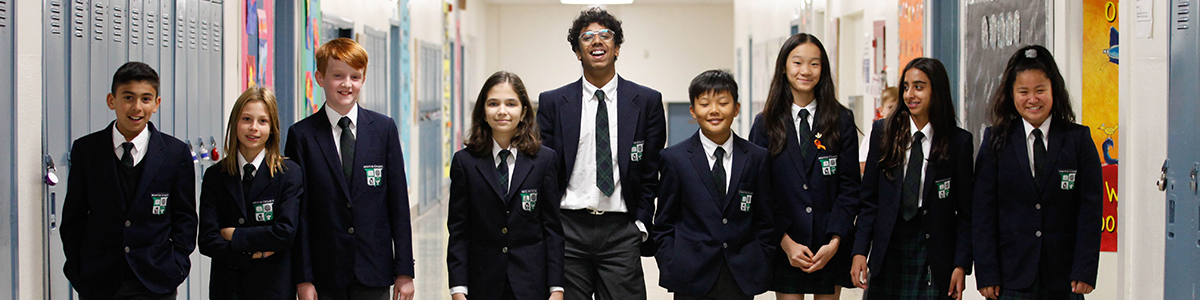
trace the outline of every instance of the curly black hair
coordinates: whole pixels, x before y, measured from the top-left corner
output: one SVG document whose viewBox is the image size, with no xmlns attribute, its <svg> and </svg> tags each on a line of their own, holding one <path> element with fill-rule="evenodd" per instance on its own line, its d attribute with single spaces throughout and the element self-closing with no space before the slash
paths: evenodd
<svg viewBox="0 0 1200 300">
<path fill-rule="evenodd" d="M 623 42 L 624 38 L 623 31 L 621 27 L 621 21 L 600 7 L 589 7 L 580 13 L 578 17 L 573 22 L 573 24 L 568 33 L 567 40 L 570 44 L 573 52 L 578 52 L 580 47 L 579 42 L 579 37 L 582 33 L 582 30 L 591 24 L 596 23 L 613 31 L 615 44 L 618 48 Z"/>
</svg>

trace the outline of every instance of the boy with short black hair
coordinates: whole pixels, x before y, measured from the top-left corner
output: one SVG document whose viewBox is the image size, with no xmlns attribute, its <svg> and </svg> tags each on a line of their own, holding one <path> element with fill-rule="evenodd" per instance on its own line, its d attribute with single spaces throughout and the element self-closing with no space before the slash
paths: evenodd
<svg viewBox="0 0 1200 300">
<path fill-rule="evenodd" d="M 414 270 L 409 204 L 403 161 L 397 126 L 392 118 L 358 106 L 358 97 L 365 80 L 368 57 L 364 48 L 349 38 L 339 38 L 327 42 L 314 52 L 317 63 L 316 82 L 324 89 L 326 102 L 318 112 L 294 124 L 288 132 L 285 156 L 299 163 L 305 174 L 301 229 L 294 251 L 297 292 L 300 300 L 320 299 L 412 299 Z"/>
<path fill-rule="evenodd" d="M 195 172 L 188 146 L 184 142 L 157 130 L 150 120 L 162 101 L 158 94 L 159 78 L 157 72 L 142 62 L 127 62 L 114 73 L 111 93 L 106 96 L 107 106 L 116 112 L 116 120 L 105 128 L 74 141 L 70 156 L 72 161 L 60 229 L 66 261 L 63 271 L 83 299 L 175 299 L 178 285 L 185 280 L 190 270 L 189 256 L 195 247 L 197 234 L 197 215 L 195 203 Z"/>
<path fill-rule="evenodd" d="M 659 246 L 656 257 L 661 273 L 659 285 L 675 293 L 675 299 L 748 299 L 767 290 L 770 283 L 769 257 L 775 250 L 775 241 L 768 203 L 769 189 L 767 150 L 733 134 L 731 126 L 740 109 L 736 83 L 730 73 L 711 69 L 698 75 L 689 86 L 690 111 L 700 125 L 700 131 L 690 138 L 661 151 L 662 167 L 658 204 L 659 210 L 652 231 Z M 703 185 L 704 189 L 692 188 Z"/>
</svg>

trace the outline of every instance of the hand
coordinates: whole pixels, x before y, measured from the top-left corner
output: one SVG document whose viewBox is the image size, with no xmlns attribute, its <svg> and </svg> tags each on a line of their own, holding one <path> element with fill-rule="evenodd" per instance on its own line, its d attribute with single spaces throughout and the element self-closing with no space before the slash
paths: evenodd
<svg viewBox="0 0 1200 300">
<path fill-rule="evenodd" d="M 413 278 L 409 276 L 401 275 L 395 280 L 394 287 L 393 300 L 414 300 L 415 287 L 413 282 Z"/>
<path fill-rule="evenodd" d="M 999 294 L 1000 288 L 999 286 L 992 286 L 988 287 L 980 288 L 979 291 L 982 296 L 986 298 L 993 299 L 997 299 Z"/>
<path fill-rule="evenodd" d="M 961 267 L 956 267 L 953 271 L 950 282 L 950 286 L 948 292 L 948 296 L 956 299 L 961 300 L 963 297 L 962 293 L 965 288 L 965 270 Z"/>
<path fill-rule="evenodd" d="M 310 282 L 305 282 L 307 283 L 302 283 L 297 285 L 297 294 L 299 300 L 316 300 L 318 299 L 316 290 L 314 285 Z"/>
<path fill-rule="evenodd" d="M 452 300 L 466 300 L 466 294 L 460 293 L 454 293 L 456 294 L 452 294 Z"/>
<path fill-rule="evenodd" d="M 819 248 L 818 252 L 811 257 L 812 264 L 803 271 L 810 273 L 820 270 L 828 263 L 838 250 L 840 242 L 840 237 L 835 235 L 830 241 L 829 243 Z"/>
<path fill-rule="evenodd" d="M 269 257 L 274 254 L 274 252 L 268 251 L 262 251 L 260 252 L 256 252 L 252 255 L 252 259 L 263 259 Z"/>
<path fill-rule="evenodd" d="M 556 291 L 552 292 L 549 298 L 549 300 L 562 300 L 563 298 L 563 292 L 561 291 Z"/>
<path fill-rule="evenodd" d="M 807 246 L 796 243 L 785 233 L 781 241 L 781 247 L 785 252 L 792 267 L 801 268 L 806 268 L 812 265 L 812 257 L 813 255 L 811 251 Z"/>
<path fill-rule="evenodd" d="M 1086 283 L 1079 281 L 1071 281 L 1072 288 L 1072 292 L 1079 294 L 1088 294 L 1094 290 L 1094 287 Z"/>
<path fill-rule="evenodd" d="M 865 290 L 868 288 L 869 272 L 867 265 L 867 258 L 863 255 L 854 255 L 852 266 L 850 272 L 851 278 L 854 286 Z"/>
<path fill-rule="evenodd" d="M 227 241 L 231 241 L 235 228 L 229 227 L 227 228 L 223 228 L 220 230 L 220 234 L 223 239 Z"/>
</svg>

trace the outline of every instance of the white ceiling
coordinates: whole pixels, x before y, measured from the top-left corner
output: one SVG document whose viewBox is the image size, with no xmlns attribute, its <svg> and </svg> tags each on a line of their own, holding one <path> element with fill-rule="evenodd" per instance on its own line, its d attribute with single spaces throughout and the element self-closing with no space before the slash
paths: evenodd
<svg viewBox="0 0 1200 300">
<path fill-rule="evenodd" d="M 632 5 L 645 4 L 732 4 L 734 0 L 634 0 Z M 560 4 L 560 0 L 483 0 L 489 3 L 498 4 L 537 4 L 541 5 L 550 4 Z"/>
</svg>

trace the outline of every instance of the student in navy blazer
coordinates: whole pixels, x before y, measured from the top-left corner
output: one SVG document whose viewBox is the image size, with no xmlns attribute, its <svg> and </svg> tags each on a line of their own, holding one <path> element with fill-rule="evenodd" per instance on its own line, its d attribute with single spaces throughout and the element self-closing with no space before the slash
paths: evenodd
<svg viewBox="0 0 1200 300">
<path fill-rule="evenodd" d="M 1050 52 L 1042 46 L 1034 45 L 1021 48 L 1011 57 L 993 98 L 992 116 L 994 124 L 985 131 L 976 162 L 977 172 L 974 205 L 973 242 L 977 284 L 983 297 L 1003 299 L 1080 299 L 1095 288 L 1098 267 L 1102 205 L 1102 174 L 1099 157 L 1088 128 L 1076 123 L 1065 83 Z"/>
<path fill-rule="evenodd" d="M 389 117 L 361 107 L 356 102 L 363 83 L 367 59 L 366 51 L 352 39 L 340 38 L 328 42 L 315 52 L 318 63 L 317 81 L 325 91 L 326 103 L 318 112 L 294 124 L 289 131 L 285 149 L 286 156 L 294 160 L 303 168 L 305 176 L 301 232 L 296 248 L 299 262 L 295 271 L 300 299 L 310 299 L 315 294 L 336 299 L 390 299 L 389 294 L 399 294 L 400 299 L 412 299 L 414 267 L 409 203 L 404 164 L 396 123 Z"/>
<path fill-rule="evenodd" d="M 189 256 L 195 248 L 197 223 L 194 168 L 188 147 L 185 143 L 158 130 L 149 121 L 161 102 L 158 96 L 158 75 L 150 66 L 139 62 L 128 62 L 114 74 L 112 93 L 107 96 L 107 105 L 116 112 L 116 120 L 103 129 L 73 141 L 69 178 L 60 227 L 65 259 L 64 273 L 83 299 L 174 299 L 178 285 L 186 279 L 191 266 Z"/>
<path fill-rule="evenodd" d="M 617 74 L 615 65 L 624 37 L 620 21 L 599 6 L 585 9 L 574 21 L 566 38 L 583 69 L 582 79 L 540 94 L 537 121 L 544 145 L 559 153 L 559 189 L 563 191 L 562 204 L 565 245 L 565 299 L 645 299 L 646 293 L 640 256 L 651 256 L 656 251 L 648 231 L 654 212 L 654 202 L 658 181 L 659 152 L 665 144 L 666 130 L 661 93 L 623 78 Z"/>
<path fill-rule="evenodd" d="M 766 150 L 734 134 L 730 128 L 741 107 L 737 100 L 737 86 L 731 74 L 716 69 L 700 73 L 689 86 L 692 114 L 702 128 L 691 137 L 662 151 L 662 182 L 657 213 L 653 229 L 655 241 L 661 246 L 655 257 L 661 270 L 659 285 L 675 293 L 675 299 L 748 299 L 767 290 L 770 285 L 771 271 L 768 263 L 777 243 L 771 221 L 768 155 Z"/>
<path fill-rule="evenodd" d="M 776 207 L 774 220 L 780 236 L 781 251 L 773 261 L 774 272 L 773 289 L 785 299 L 800 299 L 805 294 L 813 294 L 817 300 L 839 298 L 841 287 L 852 286 L 848 277 L 854 218 L 857 213 L 860 173 L 858 169 L 858 132 L 852 113 L 837 101 L 827 52 L 815 36 L 802 33 L 790 37 L 780 49 L 767 102 L 763 112 L 755 118 L 750 135 L 750 141 L 768 149 L 771 155 L 773 193 L 771 198 Z"/>
<path fill-rule="evenodd" d="M 502 70 L 490 76 L 485 82 L 474 107 L 471 134 L 464 144 L 466 148 L 455 153 L 452 161 L 448 224 L 449 235 L 447 263 L 452 297 L 457 300 L 468 299 L 562 299 L 563 261 L 563 237 L 559 207 L 558 160 L 554 151 L 541 145 L 529 98 L 523 84 L 517 75 Z"/>
<path fill-rule="evenodd" d="M 229 118 L 225 151 L 231 154 L 206 170 L 201 188 L 199 245 L 201 254 L 212 257 L 209 291 L 210 299 L 295 299 L 295 285 L 292 280 L 292 247 L 297 227 L 300 221 L 300 196 L 303 192 L 303 174 L 298 164 L 282 157 L 279 144 L 280 132 L 276 99 L 269 89 L 259 86 L 247 88 L 236 101 Z"/>
<path fill-rule="evenodd" d="M 961 299 L 965 276 L 971 271 L 971 205 L 973 182 L 971 134 L 957 126 L 948 77 L 943 65 L 935 59 L 921 57 L 910 61 L 901 74 L 899 91 L 903 101 L 888 118 L 875 122 L 861 190 L 861 211 L 857 219 L 851 278 L 855 285 L 866 290 L 871 299 L 898 299 L 913 295 L 920 299 Z"/>
</svg>

